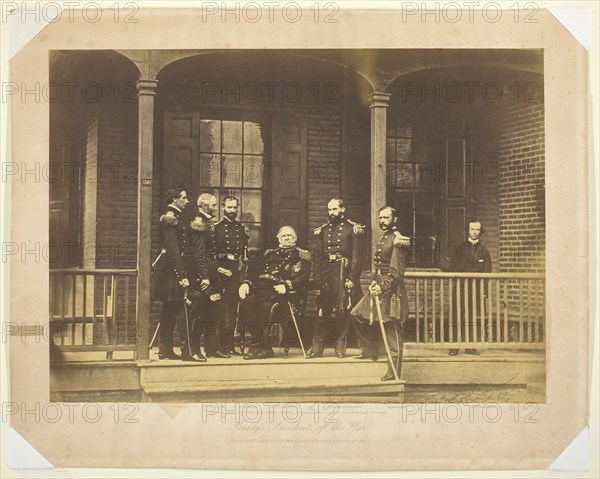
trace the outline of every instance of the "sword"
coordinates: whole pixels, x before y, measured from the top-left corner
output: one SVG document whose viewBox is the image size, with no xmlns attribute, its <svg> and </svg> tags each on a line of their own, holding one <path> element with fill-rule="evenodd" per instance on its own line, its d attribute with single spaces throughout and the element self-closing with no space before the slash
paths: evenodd
<svg viewBox="0 0 600 479">
<path fill-rule="evenodd" d="M 293 309 L 294 309 L 292 305 L 289 301 L 287 301 L 290 311 L 291 317 L 295 327 L 303 354 L 305 359 L 307 358 L 307 354 L 303 344 L 300 332 Z"/>
<path fill-rule="evenodd" d="M 381 304 L 379 296 L 375 296 L 375 301 L 378 317 L 379 322 L 384 344 L 390 365 L 393 371 L 395 379 L 399 381 L 399 377 L 395 366 L 393 362 L 392 357 L 383 322 L 383 317 L 381 308 Z"/>
</svg>

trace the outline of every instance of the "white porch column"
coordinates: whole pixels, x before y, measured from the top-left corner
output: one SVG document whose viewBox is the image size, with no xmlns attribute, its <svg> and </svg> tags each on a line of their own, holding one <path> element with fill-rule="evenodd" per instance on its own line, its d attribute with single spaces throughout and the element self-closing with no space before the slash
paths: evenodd
<svg viewBox="0 0 600 479">
<path fill-rule="evenodd" d="M 380 92 L 374 92 L 369 95 L 371 114 L 371 252 L 375 251 L 376 245 L 379 237 L 378 214 L 379 208 L 386 205 L 386 153 L 387 109 L 391 94 Z"/>
<path fill-rule="evenodd" d="M 137 259 L 137 268 L 138 272 L 137 281 L 136 315 L 137 333 L 137 358 L 142 360 L 149 359 L 149 326 L 150 304 L 151 244 L 153 167 L 153 134 L 154 112 L 154 98 L 158 81 L 149 79 L 141 79 L 136 84 L 138 92 L 139 107 L 138 132 L 138 195 L 137 218 L 137 238 L 138 242 Z"/>
</svg>

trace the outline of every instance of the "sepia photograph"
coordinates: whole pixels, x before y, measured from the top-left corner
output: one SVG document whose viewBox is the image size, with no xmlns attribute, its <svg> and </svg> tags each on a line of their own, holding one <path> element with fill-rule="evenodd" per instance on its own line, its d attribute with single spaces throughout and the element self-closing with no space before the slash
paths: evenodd
<svg viewBox="0 0 600 479">
<path fill-rule="evenodd" d="M 229 50 L 61 50 L 49 52 L 50 154 L 50 393 L 56 401 L 122 401 L 193 402 L 211 401 L 430 402 L 545 402 L 545 152 L 543 51 L 528 49 L 415 49 Z"/>
<path fill-rule="evenodd" d="M 0 377 L 2 438 L 11 475 L 36 467 L 61 475 L 69 468 L 123 469 L 122 475 L 156 477 L 168 470 L 190 475 L 223 472 L 251 477 L 272 473 L 408 474 L 418 471 L 480 478 L 484 471 L 585 471 L 594 457 L 574 454 L 575 449 L 593 451 L 595 391 L 589 383 L 597 371 L 594 253 L 593 126 L 594 44 L 552 9 L 532 2 L 497 3 L 337 2 L 5 2 L 0 5 L 3 50 L 8 52 L 0 90 L 3 208 L 0 274 L 8 292 L 2 300 L 2 352 L 7 374 Z"/>
</svg>

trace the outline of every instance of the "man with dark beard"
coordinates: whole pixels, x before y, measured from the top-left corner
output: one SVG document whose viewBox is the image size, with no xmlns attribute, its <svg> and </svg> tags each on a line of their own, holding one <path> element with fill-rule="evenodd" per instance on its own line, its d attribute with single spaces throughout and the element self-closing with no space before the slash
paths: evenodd
<svg viewBox="0 0 600 479">
<path fill-rule="evenodd" d="M 308 359 L 322 357 L 326 341 L 336 338 L 335 353 L 338 358 L 345 358 L 349 320 L 349 312 L 362 296 L 360 285 L 361 269 L 360 265 L 359 242 L 365 227 L 346 218 L 346 209 L 344 201 L 339 198 L 332 198 L 328 204 L 329 221 L 313 232 L 318 237 L 314 278 L 318 285 L 318 294 L 317 301 L 318 313 L 314 328 L 312 346 L 307 356 Z"/>
<path fill-rule="evenodd" d="M 352 359 L 368 359 L 376 361 L 378 357 L 378 347 L 381 328 L 377 321 L 382 321 L 385 336 L 384 341 L 388 345 L 391 358 L 388 358 L 388 368 L 386 373 L 380 380 L 386 381 L 395 379 L 394 370 L 400 378 L 402 360 L 403 340 L 403 323 L 408 316 L 408 305 L 407 294 L 404 282 L 405 267 L 403 246 L 409 246 L 409 238 L 401 235 L 396 226 L 397 217 L 395 209 L 387 205 L 379 210 L 379 225 L 383 232 L 375 250 L 373 263 L 374 269 L 372 282 L 367 292 L 356 306 L 351 313 L 362 353 Z"/>
<path fill-rule="evenodd" d="M 223 218 L 214 226 L 214 232 L 216 252 L 215 257 L 217 270 L 223 290 L 224 323 L 222 328 L 221 347 L 219 351 L 214 352 L 214 356 L 222 358 L 242 354 L 235 349 L 234 338 L 238 305 L 238 288 L 244 279 L 247 262 L 247 249 L 249 237 L 247 229 L 237 220 L 239 201 L 236 197 L 228 196 L 221 201 Z"/>
</svg>

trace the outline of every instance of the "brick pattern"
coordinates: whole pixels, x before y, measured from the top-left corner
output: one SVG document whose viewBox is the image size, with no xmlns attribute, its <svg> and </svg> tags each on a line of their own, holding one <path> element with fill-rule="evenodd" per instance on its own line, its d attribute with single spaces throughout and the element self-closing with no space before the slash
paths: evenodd
<svg viewBox="0 0 600 479">
<path fill-rule="evenodd" d="M 492 272 L 500 272 L 499 223 L 498 207 L 499 203 L 499 171 L 498 158 L 495 139 L 486 136 L 485 139 L 475 139 L 474 146 L 473 169 L 473 203 L 472 216 L 482 222 L 484 233 L 481 240 L 490 253 L 492 260 Z"/>
<path fill-rule="evenodd" d="M 500 110 L 498 151 L 500 180 L 499 185 L 499 223 L 500 267 L 502 272 L 526 272 L 545 273 L 545 154 L 544 131 L 544 107 L 542 102 L 538 104 L 514 103 L 506 105 Z"/>
<path fill-rule="evenodd" d="M 121 269 L 136 268 L 137 258 L 137 104 L 135 108 L 124 109 L 118 116 L 102 116 L 100 126 L 98 156 L 98 166 L 100 174 L 97 181 L 98 200 L 97 221 L 101 227 L 97 230 L 96 241 L 97 245 L 96 262 L 98 268 L 117 268 Z"/>
<path fill-rule="evenodd" d="M 308 198 L 307 204 L 308 212 L 308 238 L 310 250 L 314 250 L 315 245 L 313 230 L 324 223 L 328 218 L 327 204 L 330 199 L 340 195 L 341 187 L 341 136 L 342 131 L 341 118 L 337 115 L 324 115 L 309 117 L 307 121 L 307 138 Z"/>
</svg>

